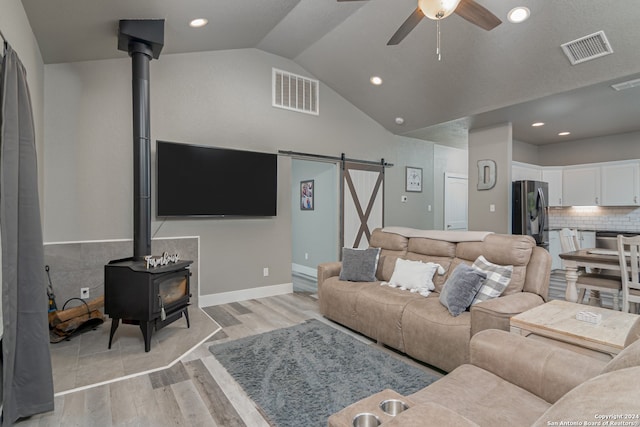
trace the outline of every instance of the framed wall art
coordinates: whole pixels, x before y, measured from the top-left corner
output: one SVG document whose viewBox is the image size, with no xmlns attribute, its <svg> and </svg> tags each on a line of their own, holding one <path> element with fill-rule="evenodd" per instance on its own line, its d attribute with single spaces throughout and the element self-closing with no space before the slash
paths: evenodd
<svg viewBox="0 0 640 427">
<path fill-rule="evenodd" d="M 406 169 L 406 186 L 405 190 L 408 192 L 422 192 L 422 168 L 415 167 L 411 167 L 407 166 Z"/>
<path fill-rule="evenodd" d="M 304 180 L 306 181 L 301 181 L 300 186 L 300 210 L 314 210 L 314 180 Z"/>
</svg>

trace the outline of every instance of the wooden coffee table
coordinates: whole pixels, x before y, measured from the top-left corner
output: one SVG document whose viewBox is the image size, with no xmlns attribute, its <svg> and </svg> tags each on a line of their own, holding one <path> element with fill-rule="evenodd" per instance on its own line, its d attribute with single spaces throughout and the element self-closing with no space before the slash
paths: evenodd
<svg viewBox="0 0 640 427">
<path fill-rule="evenodd" d="M 564 301 L 554 300 L 510 318 L 510 331 L 525 336 L 532 334 L 564 342 L 588 349 L 608 354 L 613 357 L 623 349 L 626 337 L 631 327 L 640 316 L 607 309 Z M 588 311 L 601 314 L 602 320 L 598 325 L 576 319 L 576 314 L 581 311 Z"/>
</svg>

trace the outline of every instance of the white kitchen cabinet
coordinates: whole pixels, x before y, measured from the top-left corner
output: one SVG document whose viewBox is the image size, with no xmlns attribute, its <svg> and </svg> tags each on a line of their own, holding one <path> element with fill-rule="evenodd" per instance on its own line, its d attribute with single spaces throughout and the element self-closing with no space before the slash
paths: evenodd
<svg viewBox="0 0 640 427">
<path fill-rule="evenodd" d="M 563 206 L 563 167 L 542 167 L 542 181 L 547 182 L 548 184 L 548 198 L 547 205 L 553 207 L 558 207 Z"/>
<path fill-rule="evenodd" d="M 602 205 L 601 196 L 601 167 L 598 165 L 586 165 L 582 166 L 576 166 L 566 167 L 563 169 L 562 186 L 563 206 L 593 206 Z"/>
<path fill-rule="evenodd" d="M 542 168 L 539 166 L 525 163 L 517 162 L 512 162 L 512 181 L 527 180 L 531 180 L 540 181 L 541 179 Z"/>
<path fill-rule="evenodd" d="M 563 252 L 562 251 L 560 240 L 560 234 L 559 230 L 549 230 L 549 252 L 552 258 L 552 270 L 563 269 L 561 258 L 560 260 L 559 254 Z"/>
<path fill-rule="evenodd" d="M 596 232 L 594 231 L 582 230 L 578 230 L 577 235 L 579 243 L 579 247 L 582 249 L 595 248 L 596 246 Z"/>
<path fill-rule="evenodd" d="M 602 206 L 635 206 L 640 205 L 640 196 L 639 192 L 640 186 L 640 162 L 636 161 L 630 161 L 626 162 L 613 162 L 603 163 L 601 167 L 601 178 Z"/>
</svg>

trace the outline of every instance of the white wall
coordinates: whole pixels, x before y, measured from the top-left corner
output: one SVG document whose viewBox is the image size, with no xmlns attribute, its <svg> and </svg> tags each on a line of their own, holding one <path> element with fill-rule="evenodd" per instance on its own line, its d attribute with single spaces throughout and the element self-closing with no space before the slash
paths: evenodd
<svg viewBox="0 0 640 427">
<path fill-rule="evenodd" d="M 391 134 L 325 85 L 320 84 L 320 116 L 312 116 L 271 107 L 271 68 L 275 67 L 304 75 L 309 74 L 292 61 L 254 49 L 226 51 L 165 55 L 151 62 L 151 138 L 155 139 L 273 152 L 280 149 L 337 156 L 344 152 L 348 157 L 378 161 L 382 158 L 397 165 L 387 171 L 388 182 L 402 181 L 404 174 L 405 147 Z M 46 137 L 45 240 L 50 242 L 127 238 L 132 236 L 132 138 L 130 64 L 128 59 L 109 60 L 47 65 L 45 69 L 45 133 Z M 279 186 L 278 217 L 270 219 L 237 220 L 233 219 L 198 219 L 157 221 L 153 210 L 152 232 L 159 237 L 197 235 L 201 236 L 201 294 L 212 294 L 287 283 L 291 281 L 291 158 L 281 157 L 279 163 Z M 402 218 L 391 208 L 386 215 L 387 223 L 402 224 Z M 399 199 L 400 191 L 394 186 L 386 186 L 388 198 Z M 262 276 L 262 267 L 269 267 L 271 274 L 266 278 Z"/>
<path fill-rule="evenodd" d="M 7 41 L 18 55 L 27 72 L 27 77 L 31 98 L 36 140 L 36 148 L 38 155 L 38 174 L 41 213 L 44 217 L 44 191 L 43 187 L 44 177 L 44 163 L 43 159 L 44 147 L 44 98 L 44 66 L 41 54 L 20 0 L 0 0 L 0 29 Z"/>
</svg>

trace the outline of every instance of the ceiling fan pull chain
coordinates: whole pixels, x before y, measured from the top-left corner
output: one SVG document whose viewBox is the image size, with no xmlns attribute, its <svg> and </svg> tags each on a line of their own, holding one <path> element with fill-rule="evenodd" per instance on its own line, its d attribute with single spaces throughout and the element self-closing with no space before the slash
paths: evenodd
<svg viewBox="0 0 640 427">
<path fill-rule="evenodd" d="M 438 59 L 438 61 L 441 61 L 441 41 L 440 24 L 440 20 L 438 20 L 436 21 L 437 25 L 437 45 L 436 52 Z"/>
</svg>

